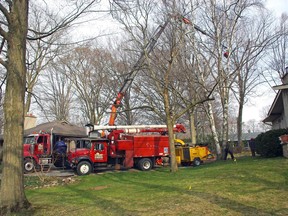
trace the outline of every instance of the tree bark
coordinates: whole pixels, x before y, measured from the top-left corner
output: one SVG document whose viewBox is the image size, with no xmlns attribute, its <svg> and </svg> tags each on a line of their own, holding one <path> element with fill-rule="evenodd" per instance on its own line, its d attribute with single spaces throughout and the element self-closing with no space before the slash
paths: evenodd
<svg viewBox="0 0 288 216">
<path fill-rule="evenodd" d="M 25 104 L 25 108 L 24 115 L 27 115 L 30 109 L 32 98 L 32 92 L 31 94 L 32 90 L 33 89 L 28 89 L 27 96 Z"/>
<path fill-rule="evenodd" d="M 173 129 L 174 123 L 173 118 L 173 114 L 170 108 L 170 102 L 169 97 L 168 88 L 166 88 L 165 87 L 163 96 L 164 98 L 164 105 L 165 109 L 166 119 L 167 124 L 169 141 L 170 153 L 170 171 L 172 172 L 176 172 L 178 171 L 178 167 L 176 159 L 175 145 L 174 142 L 174 134 Z"/>
<path fill-rule="evenodd" d="M 208 101 L 207 104 L 208 107 L 207 114 L 209 120 L 212 133 L 214 143 L 215 143 L 217 158 L 218 159 L 222 158 L 221 157 L 221 149 L 218 136 L 215 124 L 215 120 L 214 119 L 212 105 L 210 101 Z"/>
<path fill-rule="evenodd" d="M 239 104 L 238 112 L 237 123 L 237 134 L 238 146 L 242 146 L 242 122 L 243 110 L 244 102 L 245 98 L 243 94 L 240 93 Z"/>
<path fill-rule="evenodd" d="M 3 166 L 1 186 L 0 207 L 0 215 L 7 215 L 13 212 L 19 212 L 21 209 L 28 208 L 30 205 L 25 195 L 24 190 L 23 159 L 23 144 L 24 110 L 24 102 L 26 79 L 26 40 L 28 25 L 28 0 L 15 0 L 10 4 L 9 23 L 9 29 L 7 41 L 8 42 L 7 59 L 7 79 L 4 106 L 5 123 L 4 124 L 4 138 L 3 161 Z"/>
<path fill-rule="evenodd" d="M 223 115 L 222 132 L 222 147 L 224 150 L 228 141 L 228 126 L 229 108 L 229 89 L 228 85 L 227 80 L 224 80 L 223 83 L 223 88 L 221 94 L 222 106 L 223 112 L 222 110 Z"/>
<path fill-rule="evenodd" d="M 196 130 L 195 121 L 194 114 L 195 116 L 195 111 L 193 108 L 193 110 L 189 112 L 189 120 L 190 126 L 191 140 L 191 144 L 194 145 L 195 145 L 197 141 L 196 138 L 197 137 Z"/>
</svg>

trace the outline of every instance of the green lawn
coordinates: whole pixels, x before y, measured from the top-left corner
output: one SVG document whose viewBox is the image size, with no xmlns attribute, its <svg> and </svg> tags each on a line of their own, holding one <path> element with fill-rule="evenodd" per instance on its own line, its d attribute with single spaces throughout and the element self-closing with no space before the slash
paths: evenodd
<svg viewBox="0 0 288 216">
<path fill-rule="evenodd" d="M 243 215 L 288 215 L 288 160 L 283 158 L 277 158 L 265 159 L 245 157 L 238 158 L 237 162 L 229 161 L 221 161 L 196 167 L 180 168 L 178 173 L 170 173 L 168 168 L 158 168 L 149 172 L 134 171 L 110 172 L 81 177 L 77 177 L 76 183 L 47 188 L 35 189 L 26 189 L 26 194 L 34 209 L 18 215 L 51 215 L 56 216 L 73 215 L 77 216 L 88 215 L 129 215 L 133 216 L 140 215 Z M 30 178 L 28 184 L 36 184 Z"/>
</svg>

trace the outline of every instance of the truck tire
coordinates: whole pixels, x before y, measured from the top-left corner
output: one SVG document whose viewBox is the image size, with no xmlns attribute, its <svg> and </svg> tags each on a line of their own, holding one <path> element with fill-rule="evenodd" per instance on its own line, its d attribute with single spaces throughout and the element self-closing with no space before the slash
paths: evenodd
<svg viewBox="0 0 288 216">
<path fill-rule="evenodd" d="M 138 163 L 138 168 L 143 171 L 147 171 L 151 169 L 153 165 L 151 160 L 148 158 L 142 158 Z"/>
<path fill-rule="evenodd" d="M 87 161 L 84 161 L 80 162 L 77 166 L 77 174 L 80 176 L 85 175 L 89 175 L 91 172 L 92 168 L 91 164 Z"/>
<path fill-rule="evenodd" d="M 201 164 L 201 160 L 199 158 L 195 158 L 193 161 L 193 165 L 196 166 L 202 165 Z"/>
<path fill-rule="evenodd" d="M 31 173 L 35 171 L 36 167 L 35 168 L 35 163 L 34 159 L 30 158 L 26 158 L 25 160 L 24 158 L 24 173 Z"/>
</svg>

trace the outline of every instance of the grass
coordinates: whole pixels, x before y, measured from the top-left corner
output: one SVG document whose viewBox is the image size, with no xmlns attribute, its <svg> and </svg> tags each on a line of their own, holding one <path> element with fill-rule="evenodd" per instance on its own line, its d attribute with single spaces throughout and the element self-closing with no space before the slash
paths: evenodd
<svg viewBox="0 0 288 216">
<path fill-rule="evenodd" d="M 110 172 L 78 177 L 76 183 L 47 188 L 25 189 L 28 200 L 32 203 L 33 209 L 15 215 L 54 215 L 70 216 L 95 215 L 134 215 L 225 215 L 288 215 L 288 160 L 283 158 L 276 158 L 266 159 L 243 157 L 234 162 L 230 160 L 217 162 L 196 167 L 180 168 L 178 173 L 170 173 L 168 168 L 158 168 L 149 172 L 132 171 L 116 172 Z M 36 181 L 30 178 L 26 184 L 34 185 Z"/>
</svg>

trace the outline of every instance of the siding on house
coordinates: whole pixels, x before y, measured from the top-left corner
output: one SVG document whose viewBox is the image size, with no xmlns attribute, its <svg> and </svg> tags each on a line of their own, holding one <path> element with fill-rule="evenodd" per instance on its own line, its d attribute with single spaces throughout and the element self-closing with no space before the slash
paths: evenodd
<svg viewBox="0 0 288 216">
<path fill-rule="evenodd" d="M 281 129 L 288 128 L 288 78 L 287 73 L 282 79 L 283 84 L 282 85 L 274 86 L 273 88 L 274 90 L 278 90 L 277 94 L 269 110 L 268 115 L 263 121 L 265 123 L 269 123 L 272 125 L 272 129 Z"/>
</svg>

